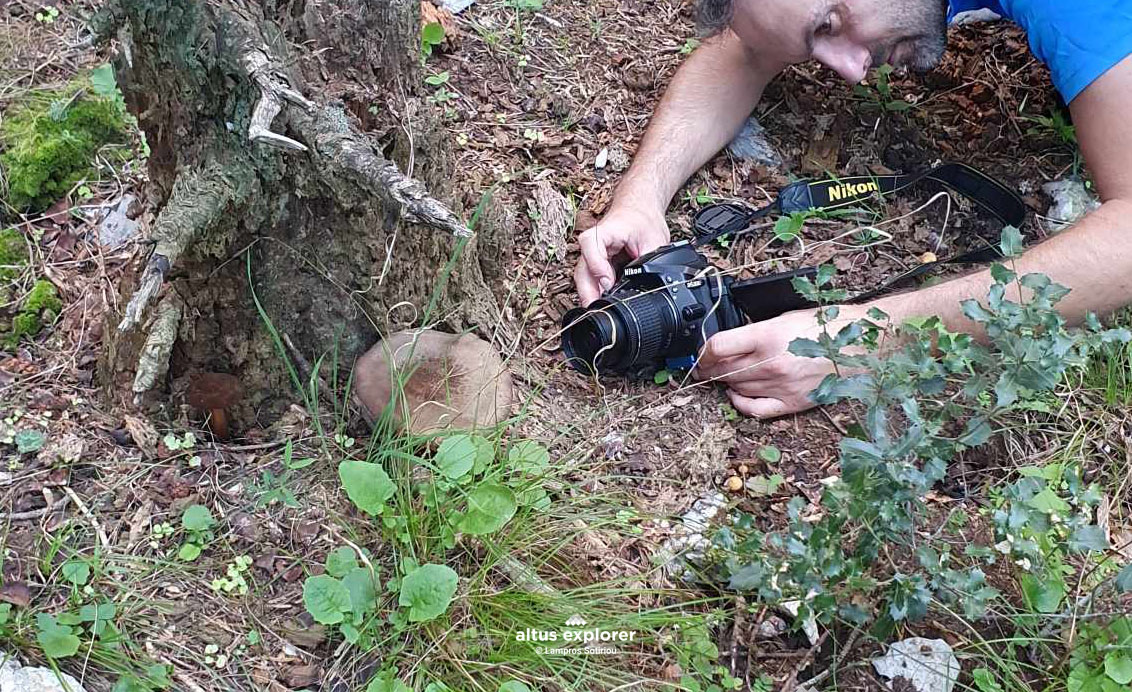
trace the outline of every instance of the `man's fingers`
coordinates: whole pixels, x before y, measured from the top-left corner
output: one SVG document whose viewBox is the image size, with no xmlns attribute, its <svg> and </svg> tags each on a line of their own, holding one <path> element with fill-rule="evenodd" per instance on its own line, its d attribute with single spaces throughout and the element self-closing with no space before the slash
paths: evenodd
<svg viewBox="0 0 1132 692">
<path fill-rule="evenodd" d="M 615 271 L 608 257 L 623 249 L 620 245 L 614 247 L 607 245 L 601 236 L 602 232 L 600 225 L 582 234 L 579 238 L 580 251 L 583 259 L 594 282 L 603 292 L 613 285 L 615 278 Z"/>
<path fill-rule="evenodd" d="M 731 383 L 737 381 L 770 379 L 778 376 L 776 371 L 772 368 L 767 367 L 771 360 L 745 355 L 715 361 L 705 365 L 702 359 L 697 365 L 694 374 L 697 379 L 717 381 L 725 383 Z"/>
<path fill-rule="evenodd" d="M 727 394 L 736 410 L 745 415 L 756 418 L 763 419 L 773 418 L 797 412 L 799 410 L 778 399 L 772 398 L 755 398 L 744 396 L 732 390 L 728 390 Z"/>
<path fill-rule="evenodd" d="M 733 358 L 737 356 L 748 355 L 757 358 L 760 354 L 760 337 L 762 332 L 759 322 L 734 329 L 719 332 L 710 338 L 706 343 L 702 351 L 698 362 L 700 368 L 715 368 L 727 359 Z"/>
<path fill-rule="evenodd" d="M 584 257 L 581 257 L 577 263 L 574 274 L 574 278 L 580 301 L 581 306 L 586 307 L 600 297 L 601 289 L 596 278 L 592 274 Z"/>
</svg>

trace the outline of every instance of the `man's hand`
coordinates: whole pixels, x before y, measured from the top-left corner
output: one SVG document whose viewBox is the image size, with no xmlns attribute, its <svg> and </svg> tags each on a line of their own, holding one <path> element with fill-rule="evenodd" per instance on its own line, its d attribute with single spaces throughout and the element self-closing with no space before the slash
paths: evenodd
<svg viewBox="0 0 1132 692">
<path fill-rule="evenodd" d="M 620 207 L 612 210 L 595 226 L 581 234 L 579 238 L 581 254 L 574 275 L 582 306 L 587 306 L 599 297 L 602 292 L 612 286 L 616 278 L 616 266 L 645 254 L 669 242 L 670 235 L 662 213 L 634 207 Z"/>
<path fill-rule="evenodd" d="M 745 415 L 761 418 L 771 418 L 805 410 L 815 405 L 808 396 L 834 368 L 830 361 L 822 358 L 805 358 L 794 356 L 786 350 L 795 338 L 816 339 L 823 332 L 812 309 L 787 313 L 776 318 L 717 333 L 705 344 L 695 374 L 699 378 L 723 382 L 729 388 L 727 394 L 737 410 Z M 841 306 L 839 318 L 826 326 L 834 334 L 846 324 L 864 316 L 860 306 Z"/>
</svg>

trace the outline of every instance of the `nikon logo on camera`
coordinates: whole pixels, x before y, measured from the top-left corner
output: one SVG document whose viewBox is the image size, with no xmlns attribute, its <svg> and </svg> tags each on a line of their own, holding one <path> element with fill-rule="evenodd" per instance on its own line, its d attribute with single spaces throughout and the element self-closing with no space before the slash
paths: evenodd
<svg viewBox="0 0 1132 692">
<path fill-rule="evenodd" d="M 834 185 L 828 188 L 829 201 L 839 201 L 865 195 L 870 193 L 879 192 L 879 185 L 874 181 L 854 184 L 852 183 L 845 183 Z"/>
<path fill-rule="evenodd" d="M 638 267 L 636 268 L 626 268 L 624 272 L 625 276 L 629 276 L 643 273 L 643 268 Z"/>
</svg>

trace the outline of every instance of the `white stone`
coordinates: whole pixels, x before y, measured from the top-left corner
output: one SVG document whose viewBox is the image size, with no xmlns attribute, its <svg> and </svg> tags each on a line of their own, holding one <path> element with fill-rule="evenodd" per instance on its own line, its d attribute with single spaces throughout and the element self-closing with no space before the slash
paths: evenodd
<svg viewBox="0 0 1132 692">
<path fill-rule="evenodd" d="M 58 675 L 49 668 L 35 667 L 22 667 L 16 658 L 0 650 L 0 692 L 86 692 L 76 679 L 65 673 Z"/>
<path fill-rule="evenodd" d="M 951 648 L 944 640 L 915 637 L 892 643 L 888 652 L 882 657 L 873 660 L 873 665 L 879 675 L 890 680 L 899 677 L 906 678 L 917 692 L 951 692 L 959 676 L 960 665 Z"/>
</svg>

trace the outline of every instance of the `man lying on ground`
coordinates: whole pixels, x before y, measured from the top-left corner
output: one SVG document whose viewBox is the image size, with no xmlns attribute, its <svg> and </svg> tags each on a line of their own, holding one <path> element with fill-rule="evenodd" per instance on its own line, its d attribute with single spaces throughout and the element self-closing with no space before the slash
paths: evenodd
<svg viewBox="0 0 1132 692">
<path fill-rule="evenodd" d="M 737 134 L 770 80 L 790 64 L 816 59 L 853 84 L 863 79 L 870 67 L 887 63 L 926 71 L 937 64 L 945 51 L 947 17 L 966 10 L 989 8 L 1017 22 L 1027 31 L 1032 50 L 1050 68 L 1054 82 L 1071 111 L 1081 149 L 1104 204 L 1070 229 L 1029 250 L 1017 263 L 1019 273 L 1040 272 L 1073 290 L 1058 306 L 1067 320 L 1080 321 L 1088 311 L 1107 313 L 1132 302 L 1132 88 L 1132 3 L 1128 0 L 1082 0 L 1073 4 L 1049 0 L 900 0 L 701 0 L 700 20 L 713 35 L 678 69 L 602 222 L 580 235 L 581 257 L 574 273 L 582 304 L 587 305 L 615 281 L 614 263 L 638 256 L 670 242 L 664 215 L 669 201 L 685 180 Z M 808 395 L 833 368 L 828 360 L 794 357 L 786 349 L 798 337 L 815 338 L 820 330 L 810 309 L 717 334 L 707 342 L 696 375 L 724 382 L 735 409 L 755 417 L 775 417 L 812 407 Z M 949 329 L 977 333 L 976 325 L 963 317 L 958 304 L 968 298 L 984 296 L 992 280 L 986 270 L 912 292 L 889 296 L 868 305 L 841 306 L 839 323 L 862 319 L 871 305 L 882 309 L 897 323 L 917 315 L 939 315 Z"/>
</svg>

